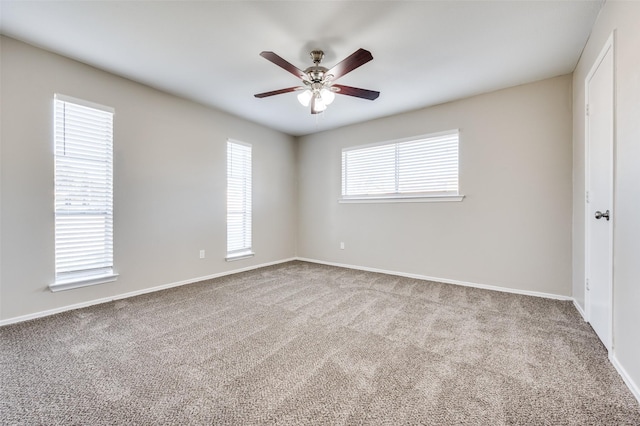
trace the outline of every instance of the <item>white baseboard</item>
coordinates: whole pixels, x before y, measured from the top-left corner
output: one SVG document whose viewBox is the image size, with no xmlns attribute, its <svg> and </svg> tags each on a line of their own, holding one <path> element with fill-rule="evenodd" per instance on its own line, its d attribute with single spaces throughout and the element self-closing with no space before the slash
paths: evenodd
<svg viewBox="0 0 640 426">
<path fill-rule="evenodd" d="M 297 260 L 297 258 L 289 258 L 285 259 L 251 266 L 195 278 L 161 285 L 107 297 L 101 298 L 79 303 L 25 315 L 2 320 L 0 320 L 0 326 L 12 324 L 48 316 L 68 311 L 127 298 L 158 291 L 207 280 L 269 266 L 292 261 Z"/>
<path fill-rule="evenodd" d="M 580 314 L 585 322 L 589 322 L 587 320 L 586 312 L 584 310 L 578 303 L 575 299 L 573 299 L 573 303 L 576 309 Z"/>
<path fill-rule="evenodd" d="M 224 276 L 238 273 L 295 260 L 365 271 L 405 277 L 465 286 L 517 294 L 560 300 L 572 300 L 584 318 L 583 312 L 571 297 L 547 293 L 533 291 L 514 289 L 503 287 L 428 276 L 353 265 L 300 257 L 294 257 L 281 260 L 228 271 L 148 288 L 71 305 L 12 318 L 0 320 L 0 326 L 16 323 L 52 315 L 63 312 L 144 294 Z"/>
<path fill-rule="evenodd" d="M 366 271 L 418 279 L 445 283 L 498 291 L 526 295 L 552 299 L 572 301 L 575 307 L 586 322 L 586 313 L 574 298 L 566 296 L 539 292 L 514 289 L 448 279 L 425 276 L 417 274 L 411 274 L 374 268 L 364 267 L 333 262 L 320 261 L 320 260 L 298 257 L 297 260 L 326 265 Z M 640 404 L 640 388 L 633 380 L 622 366 L 614 355 L 610 352 L 609 360 L 616 369 L 629 389 Z"/>
<path fill-rule="evenodd" d="M 638 402 L 640 403 L 640 387 L 637 385 L 619 362 L 615 355 L 610 353 L 609 358 L 610 361 L 616 369 L 622 378 L 625 383 L 632 393 Z"/>
<path fill-rule="evenodd" d="M 297 260 L 326 265 L 378 273 L 430 281 L 445 283 L 490 290 L 518 294 L 560 300 L 573 301 L 572 297 L 548 293 L 515 289 L 490 285 L 455 280 L 401 272 L 360 266 L 333 262 L 322 261 L 314 259 L 298 257 Z"/>
<path fill-rule="evenodd" d="M 48 316 L 68 311 L 154 292 L 216 278 L 292 261 L 296 260 L 345 268 L 405 277 L 417 279 L 478 288 L 504 292 L 560 300 L 571 300 L 582 317 L 586 320 L 585 312 L 573 298 L 566 296 L 540 292 L 515 289 L 434 277 L 360 266 L 318 260 L 300 257 L 294 257 L 233 270 L 166 284 L 89 301 L 7 319 L 0 321 L 0 326 L 8 325 Z M 620 375 L 627 386 L 640 404 L 640 388 L 631 378 L 617 359 L 614 354 L 610 354 L 609 359 Z"/>
</svg>

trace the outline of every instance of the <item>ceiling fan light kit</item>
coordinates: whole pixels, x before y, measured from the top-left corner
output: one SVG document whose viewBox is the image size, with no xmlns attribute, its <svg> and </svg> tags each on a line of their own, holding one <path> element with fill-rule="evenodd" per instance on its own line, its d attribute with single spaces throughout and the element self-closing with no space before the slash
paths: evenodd
<svg viewBox="0 0 640 426">
<path fill-rule="evenodd" d="M 334 101 L 336 93 L 370 100 L 374 100 L 379 96 L 379 92 L 375 91 L 340 85 L 334 83 L 335 80 L 351 71 L 374 59 L 370 52 L 364 49 L 360 49 L 330 69 L 320 65 L 324 55 L 323 50 L 314 50 L 309 53 L 314 64 L 303 71 L 299 69 L 273 52 L 264 51 L 259 54 L 271 62 L 277 65 L 301 79 L 304 85 L 267 92 L 254 95 L 255 97 L 260 98 L 296 91 L 301 91 L 297 97 L 299 102 L 306 107 L 311 107 L 311 114 L 317 114 L 322 112 Z"/>
</svg>

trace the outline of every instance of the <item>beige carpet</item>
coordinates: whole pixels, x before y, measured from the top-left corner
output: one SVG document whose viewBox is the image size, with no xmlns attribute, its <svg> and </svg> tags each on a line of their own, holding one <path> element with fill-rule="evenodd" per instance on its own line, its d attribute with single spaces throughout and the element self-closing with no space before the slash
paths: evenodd
<svg viewBox="0 0 640 426">
<path fill-rule="evenodd" d="M 640 407 L 607 359 L 606 351 L 571 303 L 456 286 L 298 262 L 293 262 L 0 328 L 0 422 L 11 425 L 190 424 L 214 425 L 295 424 L 395 425 L 400 424 L 446 425 L 451 424 L 488 425 L 540 424 L 551 425 L 640 425 Z"/>
</svg>

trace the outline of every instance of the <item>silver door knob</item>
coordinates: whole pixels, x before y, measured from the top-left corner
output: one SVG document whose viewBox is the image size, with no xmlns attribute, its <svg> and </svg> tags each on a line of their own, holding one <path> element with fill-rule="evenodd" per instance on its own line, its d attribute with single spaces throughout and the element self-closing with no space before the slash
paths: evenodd
<svg viewBox="0 0 640 426">
<path fill-rule="evenodd" d="M 610 219 L 610 214 L 609 210 L 605 210 L 607 211 L 603 213 L 600 211 L 596 211 L 595 213 L 595 217 L 596 219 L 600 219 L 604 217 L 608 222 Z"/>
</svg>

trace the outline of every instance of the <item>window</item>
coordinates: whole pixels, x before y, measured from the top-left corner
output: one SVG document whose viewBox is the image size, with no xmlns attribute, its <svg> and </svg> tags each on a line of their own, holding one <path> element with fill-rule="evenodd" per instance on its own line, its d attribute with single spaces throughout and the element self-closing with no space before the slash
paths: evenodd
<svg viewBox="0 0 640 426">
<path fill-rule="evenodd" d="M 458 194 L 458 130 L 397 141 L 359 147 L 345 148 L 342 152 L 342 202 L 375 200 L 406 201 L 459 201 L 464 197 Z"/>
<path fill-rule="evenodd" d="M 113 267 L 113 109 L 60 95 L 55 95 L 54 103 L 55 185 L 55 282 L 49 287 L 55 291 L 116 280 Z"/>
<path fill-rule="evenodd" d="M 229 140 L 227 146 L 227 260 L 236 260 L 252 256 L 252 195 L 251 191 L 252 181 L 252 161 L 251 157 L 252 149 L 251 145 Z"/>
</svg>

